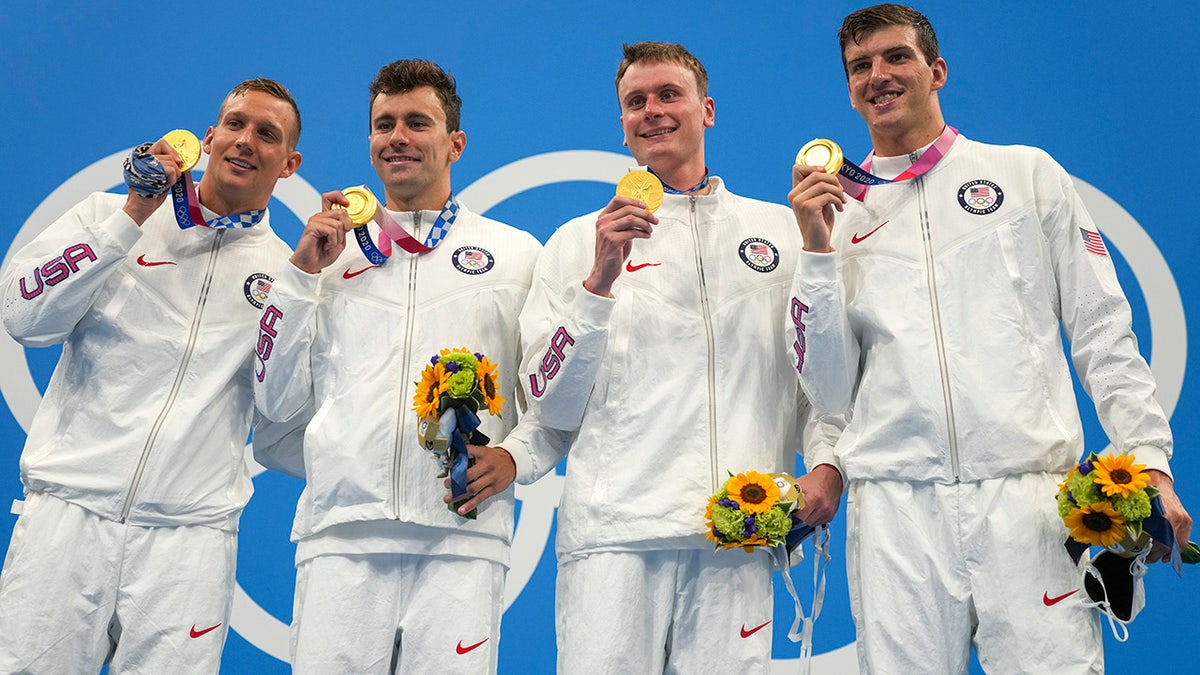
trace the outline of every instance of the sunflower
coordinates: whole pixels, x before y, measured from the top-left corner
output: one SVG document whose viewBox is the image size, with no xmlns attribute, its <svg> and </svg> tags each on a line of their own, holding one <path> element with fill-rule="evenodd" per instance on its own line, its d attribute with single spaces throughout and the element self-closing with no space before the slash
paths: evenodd
<svg viewBox="0 0 1200 675">
<path fill-rule="evenodd" d="M 749 514 L 763 513 L 774 507 L 780 501 L 780 492 L 772 476 L 753 471 L 749 471 L 744 474 L 738 474 L 730 478 L 727 485 L 728 489 L 728 497 L 738 503 L 741 510 Z"/>
<path fill-rule="evenodd" d="M 417 387 L 413 402 L 413 408 L 419 418 L 438 417 L 440 399 L 445 392 L 446 386 L 445 368 L 440 362 L 423 368 L 421 380 L 416 383 Z"/>
<path fill-rule="evenodd" d="M 1064 518 L 1064 522 L 1070 529 L 1070 536 L 1077 541 L 1089 545 L 1111 546 L 1121 541 L 1126 533 L 1125 519 L 1106 502 L 1098 502 L 1090 506 L 1083 506 L 1073 511 Z"/>
<path fill-rule="evenodd" d="M 484 355 L 479 361 L 479 365 L 476 372 L 481 390 L 489 413 L 494 416 L 501 412 L 505 398 L 498 393 L 498 366 Z"/>
<path fill-rule="evenodd" d="M 1149 485 L 1149 474 L 1144 471 L 1145 464 L 1134 464 L 1134 457 L 1126 453 L 1118 455 L 1107 455 L 1098 457 L 1094 463 L 1095 482 L 1099 485 L 1104 494 L 1110 496 L 1128 496 Z"/>
</svg>

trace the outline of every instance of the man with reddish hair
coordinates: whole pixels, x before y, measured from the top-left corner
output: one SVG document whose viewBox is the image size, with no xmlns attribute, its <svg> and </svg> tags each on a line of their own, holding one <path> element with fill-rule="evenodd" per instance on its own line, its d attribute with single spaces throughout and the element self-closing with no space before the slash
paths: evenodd
<svg viewBox="0 0 1200 675">
<path fill-rule="evenodd" d="M 806 409 L 779 345 L 784 330 L 779 321 L 800 242 L 787 208 L 734 195 L 706 166 L 705 133 L 716 121 L 704 65 L 682 46 L 665 42 L 626 44 L 616 83 L 624 140 L 635 160 L 658 176 L 667 193 L 657 211 L 638 199 L 617 195 L 603 209 L 566 223 L 551 237 L 540 260 L 520 324 L 528 342 L 521 376 L 538 423 L 572 436 L 558 525 L 557 629 L 559 670 L 564 673 L 763 672 L 769 668 L 772 651 L 772 555 L 717 552 L 705 536 L 704 506 L 731 473 L 792 471 L 801 443 L 801 415 Z M 840 495 L 840 476 L 826 466 L 799 479 L 809 499 L 799 516 L 812 525 L 828 524 Z M 539 465 L 553 468 L 558 458 L 550 456 Z"/>
</svg>

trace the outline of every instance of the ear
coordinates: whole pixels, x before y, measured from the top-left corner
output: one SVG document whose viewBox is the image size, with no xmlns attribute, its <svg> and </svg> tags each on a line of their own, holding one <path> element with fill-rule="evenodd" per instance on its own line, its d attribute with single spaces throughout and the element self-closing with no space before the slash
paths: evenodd
<svg viewBox="0 0 1200 675">
<path fill-rule="evenodd" d="M 852 109 L 857 110 L 854 97 L 848 82 L 847 87 L 847 93 Z"/>
<path fill-rule="evenodd" d="M 451 162 L 455 162 L 459 160 L 464 152 L 467 141 L 466 133 L 461 129 L 450 133 L 451 149 L 449 158 Z"/>
<path fill-rule="evenodd" d="M 715 126 L 715 103 L 714 99 L 710 97 L 706 97 L 704 101 L 704 128 L 711 128 Z"/>
<path fill-rule="evenodd" d="M 932 90 L 936 91 L 942 88 L 946 84 L 948 75 L 948 68 L 947 64 L 943 58 L 939 57 L 931 66 L 933 74 Z"/>
<path fill-rule="evenodd" d="M 213 126 L 209 126 L 202 141 L 202 149 L 205 154 L 211 155 L 212 142 L 215 130 Z"/>
<path fill-rule="evenodd" d="M 302 159 L 301 153 L 293 150 L 289 155 L 285 164 L 279 175 L 280 178 L 286 178 L 293 174 L 299 167 L 301 165 Z"/>
</svg>

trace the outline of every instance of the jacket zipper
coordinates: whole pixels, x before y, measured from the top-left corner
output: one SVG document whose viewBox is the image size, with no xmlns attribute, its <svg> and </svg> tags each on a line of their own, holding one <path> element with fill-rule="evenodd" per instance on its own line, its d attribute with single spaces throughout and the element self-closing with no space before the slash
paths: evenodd
<svg viewBox="0 0 1200 675">
<path fill-rule="evenodd" d="M 410 254 L 410 261 L 408 295 L 405 311 L 406 326 L 402 355 L 402 375 L 399 388 L 401 392 L 398 405 L 398 427 L 395 451 L 393 491 L 392 499 L 393 507 L 393 520 L 401 517 L 400 510 L 402 486 L 403 450 L 408 419 L 410 415 L 406 402 L 407 383 L 410 379 L 410 368 L 412 341 L 414 326 L 413 316 L 416 300 L 418 254 Z M 422 222 L 422 211 L 415 211 L 413 215 L 413 237 L 419 240 Z"/>
<path fill-rule="evenodd" d="M 125 503 L 121 513 L 120 522 L 126 523 L 133 507 L 133 500 L 142 479 L 146 465 L 158 435 L 177 397 L 197 342 L 203 314 L 214 274 L 219 251 L 226 229 L 217 229 L 210 250 L 205 274 L 194 313 L 185 349 L 178 368 L 175 380 L 164 404 L 152 427 L 141 454 L 125 499 Z"/>
<path fill-rule="evenodd" d="M 945 408 L 952 478 L 956 484 L 960 481 L 960 472 L 956 426 L 945 347 L 943 328 L 940 312 L 940 305 L 931 236 L 931 229 L 924 185 L 924 176 L 915 179 L 917 190 L 923 241 L 925 251 L 926 273 L 930 299 L 931 313 Z"/>
<path fill-rule="evenodd" d="M 704 319 L 707 344 L 707 361 L 709 410 L 709 441 L 711 480 L 712 491 L 715 492 L 720 484 L 719 480 L 716 417 L 715 344 L 710 305 L 708 299 L 703 263 L 702 236 L 699 226 L 696 210 L 697 197 L 689 195 L 689 210 L 694 239 L 702 315 Z"/>
</svg>

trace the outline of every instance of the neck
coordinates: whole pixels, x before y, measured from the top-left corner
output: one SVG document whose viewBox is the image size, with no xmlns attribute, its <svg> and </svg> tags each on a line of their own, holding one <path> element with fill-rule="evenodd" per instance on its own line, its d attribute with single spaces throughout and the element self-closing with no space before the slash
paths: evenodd
<svg viewBox="0 0 1200 675">
<path fill-rule="evenodd" d="M 264 197 L 249 197 L 245 198 L 223 194 L 218 189 L 206 190 L 207 184 L 202 177 L 200 183 L 196 186 L 198 199 L 203 206 L 219 216 L 223 216 L 267 208 L 270 198 L 270 193 Z"/>
<path fill-rule="evenodd" d="M 926 146 L 935 141 L 943 132 L 946 126 L 943 117 L 939 114 L 927 122 L 917 127 L 896 131 L 885 129 L 871 129 L 871 136 L 876 156 L 887 157 L 906 155 Z"/>
<path fill-rule="evenodd" d="M 706 175 L 706 167 L 702 156 L 681 166 L 659 166 L 651 164 L 646 164 L 660 180 L 669 187 L 682 191 L 687 190 L 703 180 Z M 707 194 L 710 188 L 706 187 L 693 194 Z"/>
<path fill-rule="evenodd" d="M 451 194 L 448 178 L 444 186 L 440 185 L 412 195 L 406 194 L 392 190 L 387 190 L 385 207 L 389 210 L 396 212 L 431 211 L 440 211 L 446 204 Z"/>
</svg>

